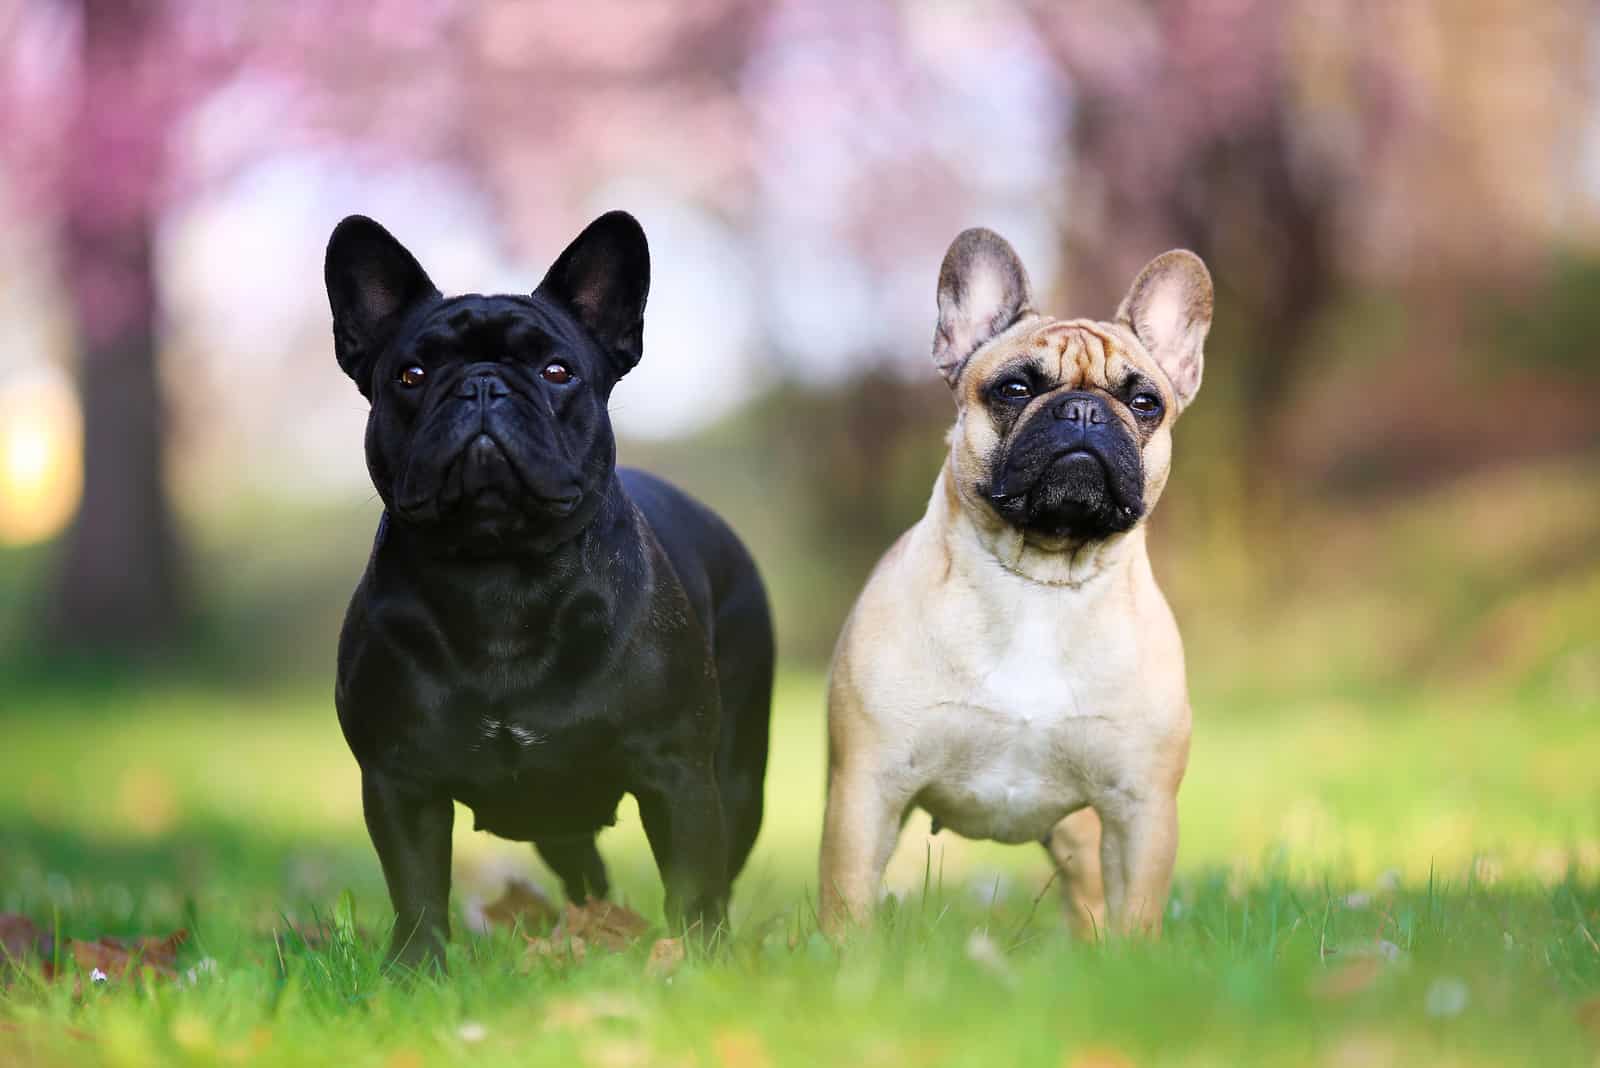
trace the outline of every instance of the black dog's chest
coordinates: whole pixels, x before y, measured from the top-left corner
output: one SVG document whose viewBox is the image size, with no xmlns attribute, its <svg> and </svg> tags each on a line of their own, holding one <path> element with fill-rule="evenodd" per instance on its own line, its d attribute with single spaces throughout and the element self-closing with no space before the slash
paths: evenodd
<svg viewBox="0 0 1600 1068">
<path fill-rule="evenodd" d="M 341 642 L 339 698 L 341 725 L 362 766 L 398 777 L 420 792 L 449 796 L 473 808 L 479 828 L 513 839 L 590 833 L 612 822 L 622 793 L 654 782 L 693 753 L 717 746 L 718 697 L 706 633 L 668 558 L 619 490 L 599 530 L 569 550 L 535 562 L 412 557 L 400 529 L 381 532 L 368 573 L 353 602 Z"/>
<path fill-rule="evenodd" d="M 574 769 L 568 773 L 534 776 L 521 775 L 499 780 L 477 779 L 451 784 L 451 794 L 473 811 L 474 828 L 517 841 L 587 834 L 614 823 L 616 810 L 624 792 L 614 776 L 595 774 L 593 769 Z"/>
<path fill-rule="evenodd" d="M 611 702 L 603 685 L 546 693 L 488 686 L 468 675 L 445 685 L 432 712 L 416 721 L 403 742 L 405 764 L 436 782 L 470 781 L 492 783 L 508 780 L 561 777 L 582 768 L 611 773 L 617 733 L 604 711 Z"/>
<path fill-rule="evenodd" d="M 516 840 L 590 832 L 612 823 L 626 776 L 622 765 L 619 733 L 605 710 L 615 705 L 604 681 L 576 688 L 544 685 L 533 689 L 503 684 L 515 674 L 502 666 L 482 666 L 460 675 L 439 694 L 434 712 L 414 724 L 395 755 L 414 773 L 434 783 L 474 811 L 475 828 Z"/>
</svg>

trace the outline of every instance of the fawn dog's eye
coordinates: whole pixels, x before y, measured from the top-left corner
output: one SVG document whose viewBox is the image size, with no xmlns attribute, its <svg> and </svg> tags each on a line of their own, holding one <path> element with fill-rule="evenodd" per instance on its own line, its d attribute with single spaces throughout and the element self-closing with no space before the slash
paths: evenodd
<svg viewBox="0 0 1600 1068">
<path fill-rule="evenodd" d="M 996 398 L 1007 401 L 1016 401 L 1029 399 L 1033 394 L 1031 387 L 1024 379 L 1014 377 L 1003 380 L 994 386 L 992 392 Z"/>
</svg>

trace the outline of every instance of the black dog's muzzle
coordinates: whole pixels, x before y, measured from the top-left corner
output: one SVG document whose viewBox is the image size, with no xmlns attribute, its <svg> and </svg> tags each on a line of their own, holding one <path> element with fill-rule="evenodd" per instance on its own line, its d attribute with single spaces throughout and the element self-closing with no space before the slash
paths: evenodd
<svg viewBox="0 0 1600 1068">
<path fill-rule="evenodd" d="M 535 513 L 557 520 L 574 514 L 583 498 L 580 476 L 551 417 L 508 378 L 515 370 L 491 361 L 468 364 L 440 399 L 415 447 L 428 450 L 407 471 L 401 505 L 412 513 L 451 512 L 465 507 L 475 513 Z"/>
</svg>

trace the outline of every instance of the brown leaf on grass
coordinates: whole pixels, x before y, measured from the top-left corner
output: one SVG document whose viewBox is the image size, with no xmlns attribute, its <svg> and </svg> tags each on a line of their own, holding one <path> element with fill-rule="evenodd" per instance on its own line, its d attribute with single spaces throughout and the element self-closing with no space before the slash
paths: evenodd
<svg viewBox="0 0 1600 1068">
<path fill-rule="evenodd" d="M 649 930 L 649 923 L 637 912 L 609 901 L 592 900 L 581 906 L 568 903 L 554 934 L 566 938 L 578 938 L 612 951 L 623 951 L 637 941 Z"/>
<path fill-rule="evenodd" d="M 102 939 L 122 946 L 144 961 L 158 963 L 168 967 L 175 967 L 179 948 L 186 943 L 190 937 L 187 929 L 179 929 L 163 937 L 143 936 L 130 940 Z"/>
<path fill-rule="evenodd" d="M 553 937 L 526 937 L 527 946 L 524 953 L 523 964 L 523 971 L 527 972 L 534 961 L 545 961 L 560 965 L 582 963 L 587 953 L 587 943 L 581 938 L 558 938 Z"/>
<path fill-rule="evenodd" d="M 524 956 L 524 971 L 537 961 L 565 964 L 582 962 L 591 946 L 610 952 L 625 951 L 637 942 L 649 929 L 649 923 L 639 913 L 620 905 L 605 901 L 590 901 L 581 906 L 567 903 L 559 921 L 547 937 L 525 936 L 527 945 Z"/>
<path fill-rule="evenodd" d="M 102 937 L 96 941 L 64 940 L 64 948 L 80 968 L 96 982 L 122 978 L 131 973 L 137 977 L 166 980 L 175 979 L 178 949 L 188 940 L 189 931 L 181 929 L 163 937 L 143 936 L 131 938 Z M 43 977 L 53 980 L 60 975 L 54 959 L 54 946 L 52 937 L 26 917 L 12 914 L 0 915 L 0 943 L 5 959 L 19 961 L 30 956 L 41 957 Z"/>
<path fill-rule="evenodd" d="M 681 938 L 662 938 L 653 943 L 644 973 L 651 978 L 664 978 L 672 975 L 680 968 L 685 959 L 685 947 Z"/>
<path fill-rule="evenodd" d="M 0 914 L 0 966 L 8 961 L 19 962 L 33 955 L 48 959 L 53 956 L 53 941 L 49 933 L 25 916 L 14 914 Z"/>
<path fill-rule="evenodd" d="M 545 931 L 556 923 L 561 914 L 548 897 L 532 884 L 524 880 L 514 879 L 507 882 L 501 897 L 483 908 L 482 913 L 486 925 L 511 928 L 519 925 L 524 932 Z"/>
<path fill-rule="evenodd" d="M 172 980 L 178 978 L 175 966 L 177 949 L 188 937 L 187 931 L 180 930 L 164 938 L 145 937 L 127 941 L 106 937 L 93 942 L 74 940 L 67 945 L 79 968 L 93 975 L 97 972 L 107 980 L 126 978 L 131 974 L 137 978 Z"/>
</svg>

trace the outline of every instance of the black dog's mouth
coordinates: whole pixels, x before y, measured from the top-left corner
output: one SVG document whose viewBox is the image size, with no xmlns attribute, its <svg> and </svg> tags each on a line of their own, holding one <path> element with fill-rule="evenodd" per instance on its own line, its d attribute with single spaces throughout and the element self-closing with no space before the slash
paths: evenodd
<svg viewBox="0 0 1600 1068">
<path fill-rule="evenodd" d="M 558 518 L 570 515 L 581 501 L 581 492 L 575 486 L 542 493 L 524 482 L 506 451 L 487 433 L 479 433 L 448 467 L 442 493 L 446 506 L 468 508 L 478 511 L 519 511 L 530 504 L 538 511 Z"/>
<path fill-rule="evenodd" d="M 553 481 L 549 486 L 529 484 L 514 454 L 489 433 L 481 430 L 444 463 L 437 479 L 409 479 L 408 492 L 397 501 L 398 510 L 407 518 L 438 519 L 453 516 L 468 519 L 566 519 L 579 509 L 584 495 L 575 480 L 570 482 Z"/>
<path fill-rule="evenodd" d="M 1004 520 L 1028 532 L 1049 537 L 1079 541 L 1103 538 L 1131 529 L 1143 515 L 1142 500 L 1126 474 L 1117 472 L 1098 451 L 1080 445 L 1056 450 L 1049 457 L 1036 457 L 1015 465 L 1008 463 L 989 500 Z"/>
</svg>

